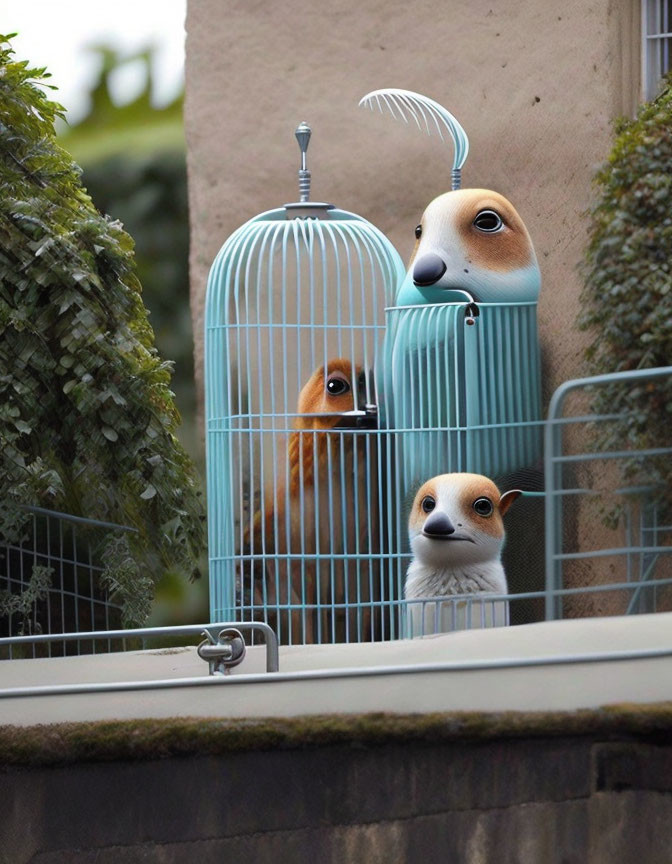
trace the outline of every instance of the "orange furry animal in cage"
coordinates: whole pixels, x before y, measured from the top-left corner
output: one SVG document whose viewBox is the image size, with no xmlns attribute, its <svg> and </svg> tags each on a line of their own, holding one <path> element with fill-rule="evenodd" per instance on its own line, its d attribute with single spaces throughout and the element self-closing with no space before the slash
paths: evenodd
<svg viewBox="0 0 672 864">
<path fill-rule="evenodd" d="M 277 467 L 272 489 L 263 495 L 264 506 L 253 515 L 252 561 L 262 553 L 264 564 L 253 588 L 254 604 L 268 608 L 269 622 L 279 630 L 282 642 L 344 641 L 373 639 L 371 605 L 375 596 L 379 565 L 373 560 L 378 548 L 376 437 L 357 430 L 357 423 L 366 402 L 367 381 L 365 371 L 340 357 L 315 370 L 300 392 L 294 429 L 289 436 L 285 462 Z"/>
</svg>

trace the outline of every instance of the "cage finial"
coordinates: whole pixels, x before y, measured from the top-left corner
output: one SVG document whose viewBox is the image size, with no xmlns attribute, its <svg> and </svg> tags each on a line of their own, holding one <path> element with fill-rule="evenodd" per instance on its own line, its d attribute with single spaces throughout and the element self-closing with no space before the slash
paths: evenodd
<svg viewBox="0 0 672 864">
<path fill-rule="evenodd" d="M 306 165 L 306 155 L 311 135 L 311 129 L 305 121 L 299 125 L 295 131 L 295 135 L 301 151 L 301 166 L 299 170 L 299 183 L 300 203 L 308 202 L 310 197 L 311 174 Z"/>
</svg>

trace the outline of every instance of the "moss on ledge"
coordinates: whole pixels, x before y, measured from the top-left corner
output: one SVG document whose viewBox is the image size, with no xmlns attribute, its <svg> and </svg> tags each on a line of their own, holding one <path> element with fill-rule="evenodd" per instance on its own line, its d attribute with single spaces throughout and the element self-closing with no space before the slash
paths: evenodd
<svg viewBox="0 0 672 864">
<path fill-rule="evenodd" d="M 669 739 L 672 731 L 672 702 L 649 705 L 626 704 L 573 712 L 476 712 L 409 714 L 320 715 L 283 719 L 236 720 L 181 718 L 59 724 L 27 727 L 11 726 L 0 727 L 0 768 L 58 765 L 80 762 L 157 759 L 162 758 L 213 755 L 252 750 L 297 749 L 331 746 L 379 746 L 389 744 L 434 744 L 438 742 L 535 737 L 590 736 L 613 738 L 651 737 L 659 739 Z"/>
</svg>

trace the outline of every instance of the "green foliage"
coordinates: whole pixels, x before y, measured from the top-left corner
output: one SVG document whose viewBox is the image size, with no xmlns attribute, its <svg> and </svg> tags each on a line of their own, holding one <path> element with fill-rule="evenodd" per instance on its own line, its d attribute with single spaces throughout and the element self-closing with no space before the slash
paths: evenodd
<svg viewBox="0 0 672 864">
<path fill-rule="evenodd" d="M 198 446 L 195 425 L 195 399 L 192 330 L 189 299 L 188 262 L 188 211 L 185 154 L 181 151 L 160 150 L 148 155 L 118 154 L 83 165 L 83 180 L 94 203 L 101 212 L 112 214 L 123 222 L 125 228 L 134 238 L 137 273 L 143 287 L 143 300 L 148 309 L 159 353 L 174 362 L 172 385 L 183 423 L 177 435 L 192 456 L 200 455 L 203 446 Z"/>
<path fill-rule="evenodd" d="M 44 71 L 13 60 L 8 41 L 2 37 L 0 47 L 0 381 L 0 473 L 3 497 L 136 527 L 128 548 L 140 571 L 154 579 L 163 565 L 193 576 L 196 561 L 204 543 L 204 513 L 192 464 L 174 435 L 179 419 L 170 387 L 171 365 L 159 358 L 140 293 L 131 240 L 119 223 L 100 215 L 80 182 L 80 170 L 55 142 L 53 123 L 63 112 L 36 84 L 46 77 Z"/>
<path fill-rule="evenodd" d="M 78 163 L 88 168 L 94 163 L 119 155 L 132 159 L 142 156 L 151 157 L 158 152 L 180 152 L 184 158 L 183 98 L 181 93 L 169 104 L 157 109 L 151 103 L 151 94 L 154 87 L 154 49 L 150 48 L 129 56 L 108 45 L 97 45 L 90 48 L 99 63 L 98 74 L 90 90 L 90 110 L 86 117 L 75 126 L 67 126 L 59 133 L 66 149 L 74 155 Z M 145 74 L 144 87 L 132 101 L 122 105 L 115 105 L 110 94 L 110 78 L 130 63 L 141 64 Z"/>
<path fill-rule="evenodd" d="M 124 534 L 109 538 L 102 556 L 102 561 L 105 568 L 101 578 L 101 587 L 108 591 L 111 600 L 120 604 L 122 608 L 122 626 L 126 628 L 141 627 L 150 615 L 153 583 L 147 574 L 142 571 L 133 557 L 128 537 Z"/>
<path fill-rule="evenodd" d="M 641 107 L 635 120 L 622 120 L 617 123 L 615 144 L 608 160 L 594 180 L 600 197 L 591 212 L 590 241 L 586 256 L 585 280 L 579 326 L 592 331 L 594 339 L 586 354 L 592 374 L 666 366 L 672 363 L 672 77 L 668 77 L 659 97 Z M 672 446 L 672 382 L 644 384 L 627 391 L 620 387 L 604 387 L 597 389 L 592 405 L 598 413 L 621 412 L 621 420 L 598 427 L 598 446 L 636 449 Z M 672 496 L 669 480 L 669 456 L 647 460 L 645 473 L 643 461 L 629 460 L 625 476 L 640 476 L 669 487 L 667 495 Z"/>
<path fill-rule="evenodd" d="M 27 511 L 17 506 L 11 496 L 7 497 L 3 497 L 0 503 L 0 520 L 1 532 L 0 536 L 5 545 L 18 546 L 27 542 L 30 534 L 30 518 Z"/>
<path fill-rule="evenodd" d="M 98 210 L 118 218 L 134 239 L 136 267 L 160 355 L 174 362 L 174 372 L 171 384 L 182 421 L 175 434 L 201 470 L 203 466 L 203 439 L 197 424 L 193 361 L 193 341 L 189 298 L 188 257 L 189 238 L 186 163 L 183 129 L 181 92 L 168 106 L 159 109 L 151 105 L 150 94 L 154 88 L 153 71 L 156 67 L 149 50 L 130 57 L 106 46 L 97 46 L 95 50 L 100 62 L 98 75 L 90 92 L 90 112 L 75 126 L 62 129 L 58 137 L 68 151 L 74 153 L 83 170 L 82 180 Z M 166 571 L 156 589 L 150 623 L 160 624 L 203 619 L 207 614 L 207 584 L 188 584 L 177 573 Z M 132 102 L 119 106 L 112 102 L 109 89 L 111 76 L 126 63 L 142 61 L 145 72 L 144 86 Z"/>
<path fill-rule="evenodd" d="M 152 107 L 150 95 L 155 86 L 153 48 L 128 56 L 109 46 L 99 45 L 91 48 L 99 62 L 98 75 L 91 85 L 89 114 L 75 126 L 69 126 L 59 132 L 59 139 L 82 167 L 84 184 L 98 210 L 118 218 L 134 239 L 137 273 L 143 288 L 143 301 L 148 308 L 159 354 L 174 361 L 172 385 L 183 422 L 177 433 L 181 442 L 200 467 L 203 456 L 203 440 L 197 427 L 193 361 L 193 343 L 189 297 L 188 265 L 189 239 L 186 164 L 182 112 L 182 93 L 163 108 Z M 142 63 L 145 75 L 144 86 L 132 101 L 120 106 L 113 104 L 109 89 L 111 76 L 129 63 Z"/>
<path fill-rule="evenodd" d="M 37 602 L 46 599 L 51 585 L 51 578 L 53 574 L 53 568 L 40 565 L 33 565 L 31 576 L 25 589 L 20 593 L 16 593 L 5 590 L 0 591 L 0 618 L 7 617 L 20 616 L 20 626 L 14 635 L 28 635 L 31 631 L 31 617 L 34 611 L 34 607 Z"/>
</svg>

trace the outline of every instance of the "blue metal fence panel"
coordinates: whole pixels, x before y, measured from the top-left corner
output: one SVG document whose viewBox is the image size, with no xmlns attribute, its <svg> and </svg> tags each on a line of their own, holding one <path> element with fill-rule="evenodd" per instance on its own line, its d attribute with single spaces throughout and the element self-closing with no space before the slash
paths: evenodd
<svg viewBox="0 0 672 864">
<path fill-rule="evenodd" d="M 550 402 L 546 424 L 544 456 L 546 485 L 545 496 L 546 535 L 545 542 L 545 618 L 550 619 L 564 617 L 563 598 L 567 596 L 567 568 L 582 562 L 608 562 L 610 579 L 604 583 L 569 588 L 588 595 L 591 591 L 626 592 L 617 610 L 629 614 L 669 609 L 672 595 L 667 591 L 667 604 L 661 605 L 665 590 L 672 582 L 672 525 L 660 520 L 670 491 L 647 482 L 647 459 L 658 456 L 672 457 L 672 447 L 638 448 L 627 441 L 605 450 L 591 446 L 572 452 L 567 439 L 569 430 L 588 427 L 619 420 L 619 413 L 597 415 L 576 413 L 567 410 L 568 396 L 610 386 L 626 391 L 644 382 L 658 383 L 672 379 L 672 366 L 608 374 L 567 381 L 558 387 Z M 571 501 L 593 502 L 588 538 L 568 540 L 566 512 Z M 577 487 L 567 484 L 565 470 L 587 467 L 598 478 Z M 628 472 L 622 469 L 637 460 L 637 482 L 626 482 Z M 614 534 L 618 545 L 604 545 Z M 620 580 L 612 574 L 618 567 L 624 578 Z M 608 463 L 615 469 L 608 475 L 604 468 Z M 600 483 L 600 475 L 607 476 Z M 672 474 L 666 484 L 672 483 Z"/>
</svg>

